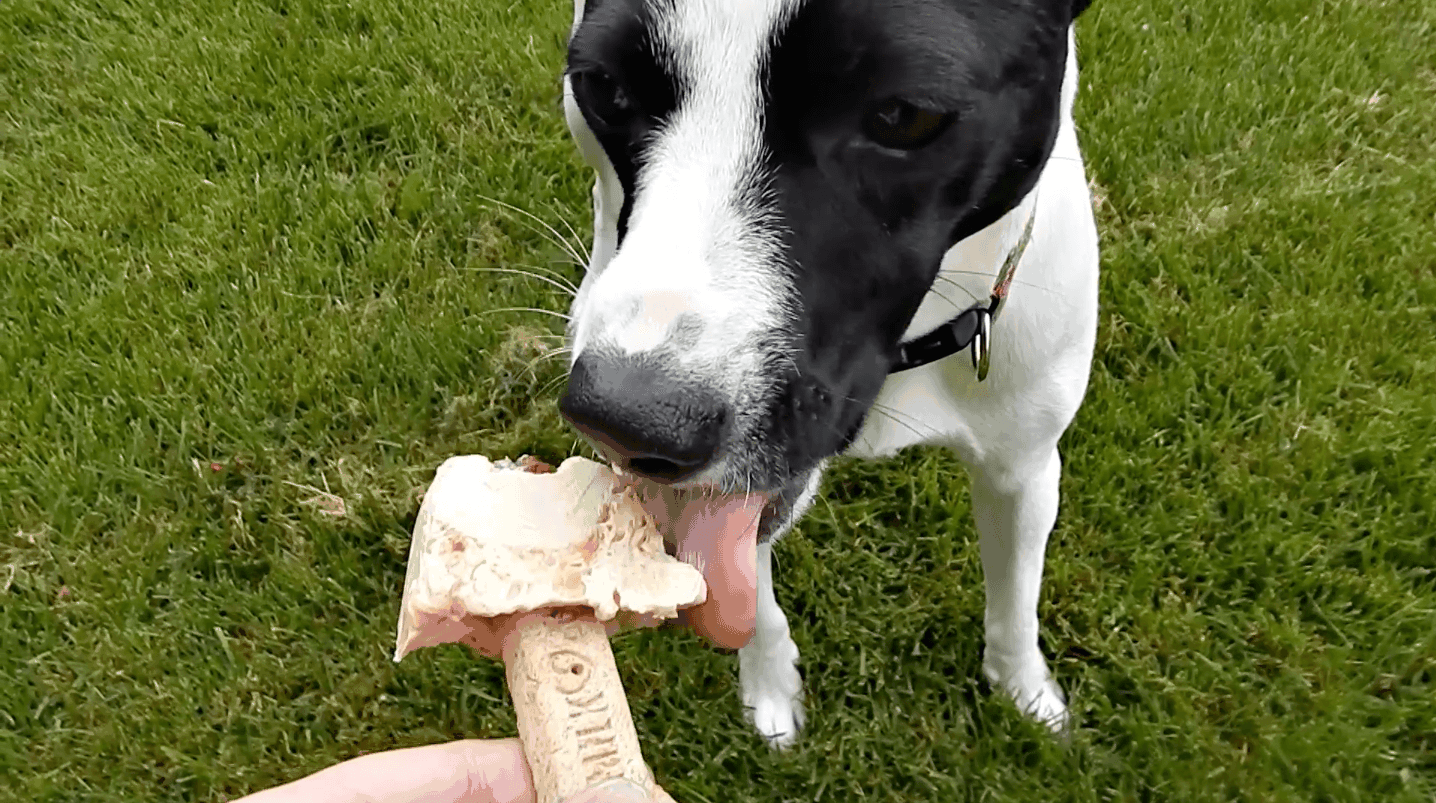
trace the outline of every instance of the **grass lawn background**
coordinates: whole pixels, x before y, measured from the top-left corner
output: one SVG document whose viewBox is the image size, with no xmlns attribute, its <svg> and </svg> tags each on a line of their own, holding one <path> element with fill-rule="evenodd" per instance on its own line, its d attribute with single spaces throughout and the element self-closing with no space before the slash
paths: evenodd
<svg viewBox="0 0 1436 803">
<path fill-rule="evenodd" d="M 503 200 L 587 241 L 589 177 L 562 127 L 558 82 L 569 2 L 7 0 L 0 20 L 0 801 L 226 800 L 376 749 L 515 732 L 499 668 L 449 646 L 389 662 L 410 527 L 434 466 L 453 453 L 566 455 L 578 447 L 555 413 L 563 361 L 543 358 L 560 321 L 506 307 L 567 308 L 559 288 L 487 269 L 533 266 L 578 279 L 562 248 Z M 741 718 L 735 660 L 675 632 L 627 634 L 615 643 L 646 754 L 678 801 L 1433 801 L 1436 776 L 1436 5 L 1424 2 L 1099 0 L 1078 25 L 1084 68 L 1077 117 L 1097 197 L 1104 245 L 1101 325 L 1091 391 L 1063 450 L 1067 470 L 1041 611 L 1044 643 L 1079 725 L 1070 747 L 1053 741 L 980 683 L 981 577 L 962 468 L 940 450 L 915 450 L 885 464 L 842 463 L 825 482 L 825 500 L 776 551 L 779 592 L 802 651 L 811 725 L 793 751 L 771 753 Z"/>
</svg>

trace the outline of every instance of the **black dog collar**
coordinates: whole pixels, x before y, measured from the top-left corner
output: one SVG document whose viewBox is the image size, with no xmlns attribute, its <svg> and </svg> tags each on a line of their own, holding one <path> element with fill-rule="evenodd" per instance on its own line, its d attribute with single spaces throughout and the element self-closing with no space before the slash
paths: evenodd
<svg viewBox="0 0 1436 803">
<path fill-rule="evenodd" d="M 1007 256 L 1000 270 L 988 301 L 974 305 L 929 333 L 899 345 L 897 360 L 890 369 L 891 374 L 919 367 L 947 357 L 971 347 L 973 365 L 979 381 L 986 379 L 990 361 L 990 330 L 1008 294 L 1015 270 L 1031 238 L 1035 216 L 1035 207 L 1018 242 Z"/>
</svg>

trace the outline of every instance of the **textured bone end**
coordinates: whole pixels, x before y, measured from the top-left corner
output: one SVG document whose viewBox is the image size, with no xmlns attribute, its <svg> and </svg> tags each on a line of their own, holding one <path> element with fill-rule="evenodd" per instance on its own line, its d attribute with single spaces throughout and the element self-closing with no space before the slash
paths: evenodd
<svg viewBox="0 0 1436 803">
<path fill-rule="evenodd" d="M 395 660 L 420 647 L 466 640 L 491 617 L 557 607 L 590 607 L 601 622 L 629 613 L 631 621 L 673 618 L 679 609 L 704 602 L 707 590 L 700 571 L 665 554 L 661 533 L 634 493 L 608 467 L 580 457 L 568 458 L 554 473 L 533 473 L 533 464 L 496 463 L 477 455 L 451 458 L 441 465 L 422 503 L 414 531 L 400 614 Z"/>
<path fill-rule="evenodd" d="M 637 734 L 603 625 L 592 621 L 565 621 L 536 619 L 520 625 L 505 654 L 507 675 L 517 717 L 517 726 L 533 776 L 538 803 L 558 803 L 586 790 L 624 779 L 651 796 L 655 779 L 643 759 Z"/>
</svg>

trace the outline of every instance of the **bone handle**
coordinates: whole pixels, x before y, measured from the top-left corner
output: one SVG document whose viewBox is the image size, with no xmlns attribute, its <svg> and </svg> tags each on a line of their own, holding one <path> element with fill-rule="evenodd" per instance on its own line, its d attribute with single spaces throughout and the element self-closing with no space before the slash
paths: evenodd
<svg viewBox="0 0 1436 803">
<path fill-rule="evenodd" d="M 557 803 L 588 788 L 630 781 L 648 796 L 654 795 L 654 779 L 641 755 L 638 737 L 603 624 L 589 620 L 567 620 L 544 616 L 520 624 L 505 651 L 506 674 L 517 717 L 518 730 L 535 783 L 538 803 Z"/>
</svg>

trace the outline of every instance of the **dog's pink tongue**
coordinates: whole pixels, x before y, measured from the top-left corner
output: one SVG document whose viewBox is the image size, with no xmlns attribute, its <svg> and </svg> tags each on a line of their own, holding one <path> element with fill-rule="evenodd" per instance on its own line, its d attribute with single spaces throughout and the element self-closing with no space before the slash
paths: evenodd
<svg viewBox="0 0 1436 803">
<path fill-rule="evenodd" d="M 707 602 L 686 611 L 687 620 L 698 633 L 720 647 L 734 649 L 744 646 L 753 635 L 756 607 L 756 548 L 759 519 L 766 500 L 757 494 L 686 498 L 680 508 L 670 513 L 668 532 L 676 545 L 678 558 L 701 568 L 707 584 Z"/>
</svg>

